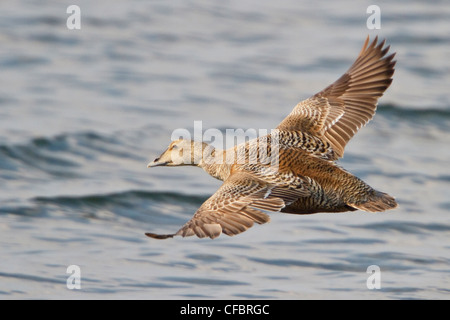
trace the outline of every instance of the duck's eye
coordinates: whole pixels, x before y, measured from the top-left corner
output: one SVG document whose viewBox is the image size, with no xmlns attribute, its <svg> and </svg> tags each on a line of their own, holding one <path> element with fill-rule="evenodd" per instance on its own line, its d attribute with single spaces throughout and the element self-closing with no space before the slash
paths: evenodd
<svg viewBox="0 0 450 320">
<path fill-rule="evenodd" d="M 172 148 L 173 149 L 178 149 L 178 146 L 177 145 L 173 145 Z"/>
</svg>

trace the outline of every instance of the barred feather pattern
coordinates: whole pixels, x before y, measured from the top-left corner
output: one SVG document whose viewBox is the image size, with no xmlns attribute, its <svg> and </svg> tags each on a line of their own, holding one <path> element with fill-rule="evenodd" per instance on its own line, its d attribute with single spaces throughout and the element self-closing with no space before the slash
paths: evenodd
<svg viewBox="0 0 450 320">
<path fill-rule="evenodd" d="M 222 185 L 197 211 L 192 218 L 174 234 L 162 234 L 146 233 L 149 237 L 160 239 L 170 238 L 174 236 L 192 236 L 216 238 L 222 233 L 232 236 L 245 231 L 256 223 L 263 224 L 270 220 L 266 212 L 282 212 L 296 214 L 308 214 L 320 212 L 336 212 L 353 211 L 358 209 L 370 212 L 378 212 L 396 208 L 397 204 L 392 196 L 374 189 L 360 179 L 338 166 L 334 161 L 343 156 L 346 143 L 374 116 L 378 99 L 391 84 L 395 65 L 394 54 L 387 55 L 390 46 L 385 47 L 385 41 L 378 43 L 378 37 L 371 44 L 367 38 L 359 55 L 350 68 L 336 81 L 318 93 L 297 104 L 291 112 L 270 135 L 264 136 L 225 151 L 215 150 L 208 145 L 202 146 L 211 151 L 198 165 L 215 178 L 225 181 Z M 158 159 L 170 159 L 167 153 Z M 219 164 L 216 159 L 223 159 Z M 171 152 L 170 147 L 166 152 Z"/>
</svg>

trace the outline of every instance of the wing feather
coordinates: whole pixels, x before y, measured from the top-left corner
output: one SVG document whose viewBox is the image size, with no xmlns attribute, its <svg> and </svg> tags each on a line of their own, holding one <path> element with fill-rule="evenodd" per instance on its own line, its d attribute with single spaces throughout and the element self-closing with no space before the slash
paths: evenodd
<svg viewBox="0 0 450 320">
<path fill-rule="evenodd" d="M 284 186 L 277 186 L 257 178 L 254 174 L 246 172 L 236 172 L 229 177 L 214 195 L 209 198 L 197 211 L 191 220 L 186 223 L 180 230 L 173 234 L 162 235 L 151 233 L 146 233 L 147 236 L 158 239 L 165 239 L 178 235 L 183 237 L 195 235 L 201 238 L 206 237 L 214 238 L 223 233 L 231 236 L 243 232 L 254 225 L 254 223 L 262 224 L 268 222 L 270 219 L 268 215 L 261 211 L 272 211 L 277 212 L 300 197 L 307 194 L 304 188 L 290 189 L 288 185 Z"/>
<path fill-rule="evenodd" d="M 335 160 L 343 156 L 344 150 L 347 143 L 357 132 L 363 126 L 372 119 L 375 113 L 378 99 L 391 84 L 395 64 L 393 60 L 395 53 L 387 56 L 390 46 L 385 47 L 385 41 L 378 42 L 377 36 L 370 46 L 368 36 L 358 57 L 348 71 L 332 84 L 320 92 L 298 104 L 294 109 L 279 125 L 278 129 L 283 130 L 308 132 L 329 142 L 335 154 Z"/>
</svg>

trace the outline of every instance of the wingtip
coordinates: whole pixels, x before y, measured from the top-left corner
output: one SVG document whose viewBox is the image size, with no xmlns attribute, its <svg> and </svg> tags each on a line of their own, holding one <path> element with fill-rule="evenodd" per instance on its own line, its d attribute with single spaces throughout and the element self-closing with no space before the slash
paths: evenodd
<svg viewBox="0 0 450 320">
<path fill-rule="evenodd" d="M 145 233 L 146 236 L 154 239 L 161 239 L 159 240 L 165 239 L 172 238 L 176 235 L 174 234 L 164 234 L 166 235 L 159 234 L 149 233 Z"/>
<path fill-rule="evenodd" d="M 368 35 L 359 54 L 360 56 L 367 48 L 370 40 L 370 36 Z"/>
<path fill-rule="evenodd" d="M 386 44 L 386 39 L 383 39 L 379 41 L 379 38 L 377 34 L 374 39 L 374 40 L 370 42 L 370 36 L 368 35 L 361 50 L 360 55 L 367 50 L 376 48 L 380 50 L 383 50 L 383 55 L 385 55 L 385 53 L 389 51 L 390 47 L 384 48 Z"/>
</svg>

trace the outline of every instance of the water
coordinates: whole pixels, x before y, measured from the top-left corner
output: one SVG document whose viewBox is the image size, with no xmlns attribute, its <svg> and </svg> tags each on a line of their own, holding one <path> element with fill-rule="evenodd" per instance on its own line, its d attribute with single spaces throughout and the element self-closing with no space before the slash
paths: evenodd
<svg viewBox="0 0 450 320">
<path fill-rule="evenodd" d="M 245 299 L 448 299 L 450 287 L 449 265 L 450 207 L 449 193 L 450 61 L 450 8 L 445 1 L 418 1 L 378 2 L 382 11 L 381 30 L 366 29 L 368 2 L 310 3 L 306 1 L 230 1 L 217 2 L 197 1 L 122 1 L 81 1 L 82 30 L 67 30 L 66 25 L 68 1 L 4 2 L 0 4 L 0 227 L 0 299 L 118 299 Z M 239 236 L 214 239 L 177 238 L 160 242 L 143 236 L 145 232 L 175 232 L 221 184 L 196 167 L 146 169 L 146 164 L 165 149 L 175 128 L 193 129 L 194 121 L 201 120 L 204 128 L 274 128 L 296 104 L 334 81 L 351 65 L 367 35 L 385 37 L 398 56 L 393 84 L 381 100 L 376 118 L 349 143 L 340 164 L 378 189 L 396 196 L 401 207 L 391 212 L 376 214 L 359 212 L 303 216 L 271 214 L 271 223 L 254 227 Z M 68 265 L 78 265 L 81 270 L 81 290 L 66 289 Z M 381 267 L 381 290 L 369 290 L 366 285 L 369 265 Z"/>
</svg>

